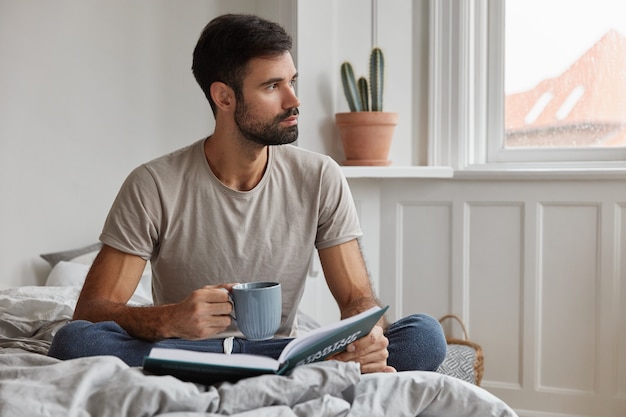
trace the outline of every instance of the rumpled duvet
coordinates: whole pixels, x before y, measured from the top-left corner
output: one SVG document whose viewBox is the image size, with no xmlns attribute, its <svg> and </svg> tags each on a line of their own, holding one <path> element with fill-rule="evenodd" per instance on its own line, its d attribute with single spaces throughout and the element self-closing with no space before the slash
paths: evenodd
<svg viewBox="0 0 626 417">
<path fill-rule="evenodd" d="M 361 375 L 357 364 L 331 361 L 298 367 L 288 376 L 266 375 L 242 380 L 235 384 L 226 383 L 208 387 L 181 381 L 173 377 L 147 375 L 139 368 L 129 367 L 116 357 L 102 356 L 63 361 L 15 349 L 5 349 L 0 355 L 0 416 L 112 416 L 163 416 L 178 417 L 230 415 L 235 416 L 444 416 L 515 416 L 514 412 L 502 402 L 484 390 L 453 377 L 430 372 L 405 372 L 394 374 Z"/>
<path fill-rule="evenodd" d="M 215 386 L 204 386 L 182 381 L 170 376 L 149 375 L 140 368 L 129 367 L 115 356 L 101 356 L 62 361 L 45 356 L 50 342 L 57 329 L 70 319 L 79 289 L 68 287 L 22 287 L 0 291 L 0 417 L 25 416 L 60 416 L 65 417 L 100 416 L 131 417 L 149 416 L 188 417 L 224 415 L 257 417 L 272 416 L 325 417 L 344 416 L 421 416 L 462 417 L 517 416 L 508 406 L 484 389 L 447 375 L 429 372 L 409 372 L 361 375 L 357 364 L 330 361 L 297 367 L 289 376 L 266 375 L 242 380 L 235 384 L 225 383 Z"/>
</svg>

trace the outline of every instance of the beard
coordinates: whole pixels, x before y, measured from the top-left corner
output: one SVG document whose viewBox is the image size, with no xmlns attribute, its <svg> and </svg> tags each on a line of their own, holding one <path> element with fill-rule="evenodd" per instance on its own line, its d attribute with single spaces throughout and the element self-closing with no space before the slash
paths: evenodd
<svg viewBox="0 0 626 417">
<path fill-rule="evenodd" d="M 248 105 L 244 102 L 238 103 L 235 111 L 234 120 L 238 127 L 244 138 L 250 141 L 265 146 L 270 145 L 280 145 L 292 143 L 298 138 L 298 126 L 281 127 L 280 122 L 289 117 L 299 114 L 299 108 L 293 108 L 278 116 L 268 122 L 263 120 L 256 119 L 251 113 Z"/>
</svg>

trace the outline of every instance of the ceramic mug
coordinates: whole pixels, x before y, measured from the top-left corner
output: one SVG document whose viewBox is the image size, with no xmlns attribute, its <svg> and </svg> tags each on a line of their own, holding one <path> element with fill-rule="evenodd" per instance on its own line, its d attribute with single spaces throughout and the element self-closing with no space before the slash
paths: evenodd
<svg viewBox="0 0 626 417">
<path fill-rule="evenodd" d="M 231 297 L 234 307 L 234 319 L 239 329 L 248 340 L 267 340 L 272 338 L 280 326 L 282 311 L 282 293 L 280 283 L 274 282 L 250 282 L 238 284 L 232 287 L 231 293 Z"/>
</svg>

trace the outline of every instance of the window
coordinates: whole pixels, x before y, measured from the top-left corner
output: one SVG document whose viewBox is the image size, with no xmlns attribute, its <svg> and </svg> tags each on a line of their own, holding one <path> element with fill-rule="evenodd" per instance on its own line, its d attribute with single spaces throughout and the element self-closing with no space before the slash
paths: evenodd
<svg viewBox="0 0 626 417">
<path fill-rule="evenodd" d="M 429 4 L 431 35 L 430 47 L 429 160 L 431 164 L 447 164 L 457 168 L 512 167 L 517 168 L 539 163 L 545 166 L 626 166 L 626 21 L 622 18 L 626 13 L 626 3 L 620 0 L 433 0 Z"/>
<path fill-rule="evenodd" d="M 506 148 L 555 147 L 559 148 L 594 147 L 625 147 L 626 141 L 626 22 L 623 18 L 626 7 L 622 6 L 624 0 L 507 0 L 505 11 L 505 57 L 504 72 Z"/>
</svg>

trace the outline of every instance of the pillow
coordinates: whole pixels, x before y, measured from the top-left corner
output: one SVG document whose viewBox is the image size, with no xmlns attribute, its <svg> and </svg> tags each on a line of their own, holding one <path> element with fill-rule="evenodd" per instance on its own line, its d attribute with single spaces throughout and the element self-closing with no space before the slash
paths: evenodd
<svg viewBox="0 0 626 417">
<path fill-rule="evenodd" d="M 82 286 L 89 270 L 91 266 L 83 264 L 66 261 L 59 261 L 51 270 L 47 278 L 45 285 L 48 286 Z"/>
<path fill-rule="evenodd" d="M 44 259 L 53 267 L 60 261 L 69 261 L 75 258 L 85 254 L 100 250 L 102 244 L 98 242 L 84 247 L 63 251 L 44 254 L 39 255 Z"/>
<path fill-rule="evenodd" d="M 149 263 L 148 263 L 139 283 L 134 293 L 129 302 L 130 304 L 148 305 L 153 304 L 152 290 L 151 279 L 151 271 Z"/>
<path fill-rule="evenodd" d="M 80 263 L 69 261 L 59 261 L 52 269 L 47 278 L 45 286 L 59 286 L 63 287 L 74 286 L 82 287 L 85 279 L 90 268 L 90 264 Z M 151 270 L 149 262 L 145 268 L 140 281 L 129 303 L 139 305 L 147 305 L 153 303 L 151 284 Z"/>
</svg>

